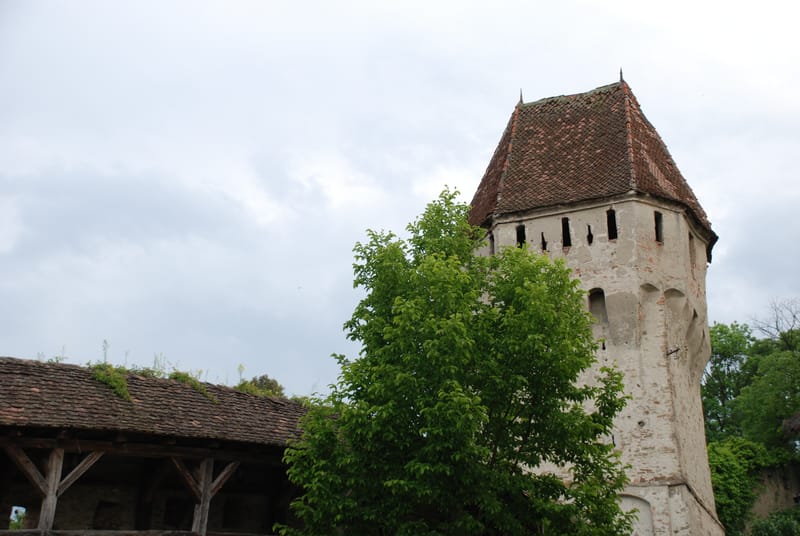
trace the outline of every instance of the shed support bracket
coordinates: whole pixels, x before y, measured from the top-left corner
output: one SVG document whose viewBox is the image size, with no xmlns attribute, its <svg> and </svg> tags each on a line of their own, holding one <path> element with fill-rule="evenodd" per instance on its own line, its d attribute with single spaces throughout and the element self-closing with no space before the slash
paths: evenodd
<svg viewBox="0 0 800 536">
<path fill-rule="evenodd" d="M 175 457 L 170 458 L 196 502 L 194 512 L 192 531 L 202 536 L 206 535 L 210 502 L 240 465 L 240 461 L 232 461 L 225 466 L 216 478 L 213 477 L 214 465 L 214 458 L 204 458 L 201 462 L 195 475 L 188 469 L 182 459 Z"/>
</svg>

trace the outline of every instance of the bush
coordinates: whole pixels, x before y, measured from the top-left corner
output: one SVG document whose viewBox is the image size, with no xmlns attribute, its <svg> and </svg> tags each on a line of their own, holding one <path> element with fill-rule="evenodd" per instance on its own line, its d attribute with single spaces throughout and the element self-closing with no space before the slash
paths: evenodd
<svg viewBox="0 0 800 536">
<path fill-rule="evenodd" d="M 774 513 L 766 518 L 753 523 L 750 533 L 751 536 L 795 536 L 800 535 L 800 508 L 796 507 L 794 509 Z"/>
<path fill-rule="evenodd" d="M 757 496 L 758 470 L 773 464 L 774 460 L 763 445 L 739 437 L 730 437 L 725 440 L 708 444 L 708 454 L 717 512 L 729 536 L 741 535 L 749 516 L 751 507 Z"/>
</svg>

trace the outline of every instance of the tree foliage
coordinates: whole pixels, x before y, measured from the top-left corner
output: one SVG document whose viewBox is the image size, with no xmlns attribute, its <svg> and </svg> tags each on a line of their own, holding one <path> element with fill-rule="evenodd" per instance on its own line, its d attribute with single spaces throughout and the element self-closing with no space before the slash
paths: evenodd
<svg viewBox="0 0 800 536">
<path fill-rule="evenodd" d="M 761 444 L 738 437 L 729 437 L 721 441 L 709 443 L 708 448 L 709 462 L 717 512 L 720 520 L 725 525 L 727 536 L 735 536 L 742 533 L 749 518 L 750 510 L 757 496 L 758 471 L 775 463 L 774 459 L 769 455 L 766 448 Z"/>
<path fill-rule="evenodd" d="M 771 447 L 778 447 L 796 451 L 797 445 L 794 439 L 787 437 L 783 428 L 783 421 L 800 411 L 800 352 L 778 351 L 759 357 L 757 365 L 757 375 L 750 385 L 743 388 L 737 402 L 737 407 L 741 415 L 743 432 L 745 436 Z"/>
<path fill-rule="evenodd" d="M 786 436 L 783 424 L 786 419 L 800 412 L 800 301 L 773 302 L 768 319 L 754 321 L 755 331 L 765 337 L 758 340 L 748 326 L 736 323 L 730 325 L 716 324 L 710 329 L 712 356 L 704 375 L 702 390 L 710 464 L 717 511 L 729 534 L 739 534 L 748 520 L 750 510 L 756 497 L 759 471 L 766 467 L 783 465 L 798 454 L 798 438 Z M 772 526 L 783 526 L 790 522 L 781 517 Z"/>
<path fill-rule="evenodd" d="M 734 322 L 730 325 L 715 323 L 710 329 L 712 353 L 704 374 L 701 391 L 705 419 L 706 435 L 709 441 L 719 440 L 732 435 L 741 435 L 741 424 L 734 414 L 734 404 L 741 390 L 747 383 L 750 377 L 746 365 L 754 340 L 750 329 L 747 325 Z"/>
<path fill-rule="evenodd" d="M 774 341 L 779 350 L 797 353 L 800 349 L 800 299 L 789 299 L 781 301 L 773 301 L 770 306 L 770 313 L 766 319 L 756 319 L 754 322 L 756 329 L 764 335 L 766 339 Z"/>
<path fill-rule="evenodd" d="M 773 304 L 772 319 L 767 321 L 756 321 L 756 330 L 767 336 L 756 340 L 748 326 L 736 323 L 730 325 L 716 324 L 710 330 L 712 349 L 712 355 L 703 377 L 702 394 L 708 441 L 716 441 L 737 435 L 763 444 L 769 448 L 779 448 L 796 454 L 798 446 L 796 438 L 788 437 L 784 429 L 784 421 L 800 412 L 800 321 L 800 302 L 788 301 Z"/>
<path fill-rule="evenodd" d="M 467 206 L 454 202 L 455 194 L 445 191 L 408 229 L 408 240 L 385 232 L 368 232 L 368 241 L 355 245 L 355 284 L 367 292 L 345 326 L 349 337 L 363 345 L 358 359 L 337 356 L 342 371 L 330 394 L 311 407 L 303 425 L 303 436 L 286 451 L 289 478 L 303 490 L 292 506 L 305 525 L 302 531 L 282 527 L 282 534 L 435 535 L 513 535 L 517 534 L 610 535 L 630 533 L 630 516 L 621 512 L 617 499 L 626 477 L 609 440 L 612 420 L 624 404 L 620 373 L 605 369 L 595 384 L 581 387 L 577 377 L 594 363 L 594 344 L 582 293 L 563 264 L 515 247 L 488 258 L 473 255 L 480 242 L 480 230 L 467 225 Z M 547 466 L 569 468 L 568 483 L 556 472 L 543 470 Z"/>
<path fill-rule="evenodd" d="M 754 522 L 749 532 L 750 536 L 797 536 L 800 532 L 800 507 L 796 507 L 792 509 L 780 512 L 775 512 L 768 517 Z"/>
<path fill-rule="evenodd" d="M 783 448 L 797 453 L 798 443 L 795 438 L 787 437 L 783 427 L 784 420 L 800 412 L 800 299 L 772 303 L 769 319 L 755 321 L 756 329 L 767 337 L 754 346 L 753 366 L 756 370 L 753 379 L 742 391 L 737 402 L 737 407 L 741 415 L 743 432 L 746 437 L 762 442 L 768 446 Z"/>
<path fill-rule="evenodd" d="M 276 380 L 270 377 L 266 374 L 254 377 L 249 380 L 241 379 L 234 388 L 242 392 L 259 396 L 268 396 L 285 397 L 284 387 Z"/>
</svg>

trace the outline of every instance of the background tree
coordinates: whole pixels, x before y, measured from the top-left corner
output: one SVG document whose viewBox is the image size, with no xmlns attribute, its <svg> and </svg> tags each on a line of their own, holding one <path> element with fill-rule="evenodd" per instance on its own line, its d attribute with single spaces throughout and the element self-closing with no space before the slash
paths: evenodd
<svg viewBox="0 0 800 536">
<path fill-rule="evenodd" d="M 716 441 L 732 435 L 741 435 L 741 424 L 734 414 L 734 402 L 752 375 L 750 369 L 746 366 L 748 358 L 751 354 L 751 347 L 755 340 L 748 325 L 735 323 L 729 325 L 715 323 L 710 329 L 710 336 L 712 353 L 704 374 L 701 389 L 701 394 L 704 412 L 707 441 Z"/>
<path fill-rule="evenodd" d="M 750 536 L 797 536 L 800 532 L 800 508 L 792 508 L 794 509 L 774 513 L 764 519 L 755 521 L 750 530 Z"/>
<path fill-rule="evenodd" d="M 753 322 L 757 330 L 763 334 L 765 338 L 775 342 L 779 350 L 797 353 L 800 349 L 800 299 L 788 299 L 780 301 L 773 301 L 770 306 L 770 313 L 766 319 L 757 319 Z"/>
<path fill-rule="evenodd" d="M 741 417 L 742 430 L 745 437 L 761 442 L 770 447 L 782 448 L 792 452 L 797 450 L 797 443 L 786 435 L 783 426 L 784 421 L 800 411 L 800 356 L 797 352 L 785 351 L 777 351 L 758 357 L 757 374 L 751 384 L 744 387 L 736 402 L 736 407 Z"/>
<path fill-rule="evenodd" d="M 309 409 L 301 439 L 286 450 L 290 479 L 303 490 L 293 507 L 306 526 L 301 532 L 283 526 L 282 534 L 434 535 L 504 534 L 613 535 L 630 533 L 630 516 L 620 511 L 616 496 L 625 483 L 624 472 L 608 440 L 613 419 L 624 404 L 620 374 L 607 369 L 592 387 L 577 385 L 579 375 L 594 363 L 594 343 L 582 293 L 564 265 L 515 247 L 488 258 L 473 255 L 483 231 L 467 225 L 468 206 L 454 202 L 455 193 L 445 192 L 408 229 L 410 236 L 406 241 L 390 233 L 368 232 L 369 241 L 355 246 L 355 284 L 367 292 L 345 326 L 349 337 L 363 346 L 356 360 L 337 357 L 342 371 L 330 394 Z M 570 482 L 544 470 L 530 470 L 548 464 L 570 468 Z"/>
<path fill-rule="evenodd" d="M 717 512 L 720 520 L 725 527 L 727 536 L 736 536 L 742 533 L 746 523 L 750 518 L 750 511 L 758 494 L 759 471 L 775 462 L 762 444 L 738 437 L 730 436 L 723 440 L 709 443 L 708 448 L 709 462 Z"/>
<path fill-rule="evenodd" d="M 285 397 L 284 387 L 276 380 L 270 377 L 266 374 L 254 377 L 249 380 L 241 379 L 235 387 L 238 390 L 249 394 L 253 394 L 259 396 L 272 396 Z"/>
<path fill-rule="evenodd" d="M 783 426 L 785 420 L 800 412 L 800 300 L 773 302 L 768 320 L 758 320 L 754 322 L 756 329 L 766 337 L 752 347 L 753 357 L 749 366 L 754 370 L 753 377 L 742 390 L 735 407 L 740 414 L 742 430 L 745 437 L 763 443 L 769 447 L 778 447 L 797 454 L 798 444 L 794 439 L 786 436 Z"/>
<path fill-rule="evenodd" d="M 750 517 L 750 510 L 757 495 L 760 472 L 763 468 L 784 466 L 798 457 L 798 440 L 785 434 L 784 421 L 800 411 L 800 301 L 773 302 L 767 319 L 754 321 L 755 332 L 765 337 L 756 340 L 748 326 L 735 323 L 730 325 L 716 324 L 710 330 L 712 355 L 704 376 L 702 391 L 707 433 L 709 458 L 717 511 L 729 535 L 739 534 Z M 789 517 L 776 516 L 776 521 L 759 525 L 765 530 L 794 523 Z"/>
</svg>

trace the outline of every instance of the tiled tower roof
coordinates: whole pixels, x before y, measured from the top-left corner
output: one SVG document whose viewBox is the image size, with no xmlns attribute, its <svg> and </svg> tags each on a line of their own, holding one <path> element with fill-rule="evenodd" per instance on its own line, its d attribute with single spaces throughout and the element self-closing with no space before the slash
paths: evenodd
<svg viewBox="0 0 800 536">
<path fill-rule="evenodd" d="M 615 196 L 631 192 L 650 195 L 682 204 L 701 227 L 709 233 L 710 244 L 716 239 L 705 213 L 691 189 L 679 171 L 661 138 L 642 112 L 638 102 L 626 82 L 622 81 L 584 93 L 548 98 L 530 103 L 518 103 L 472 201 L 470 222 L 475 225 L 488 225 L 492 216 Z"/>
</svg>

